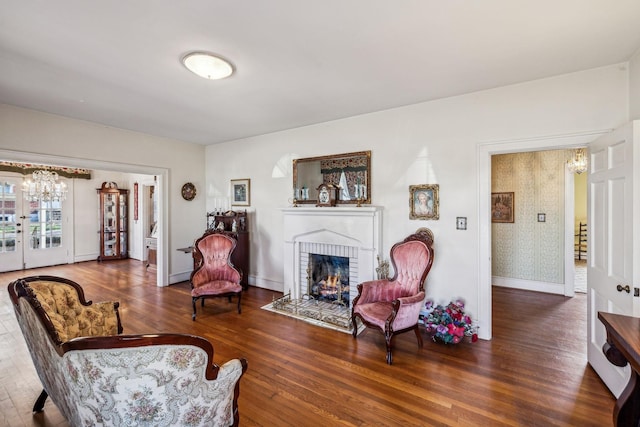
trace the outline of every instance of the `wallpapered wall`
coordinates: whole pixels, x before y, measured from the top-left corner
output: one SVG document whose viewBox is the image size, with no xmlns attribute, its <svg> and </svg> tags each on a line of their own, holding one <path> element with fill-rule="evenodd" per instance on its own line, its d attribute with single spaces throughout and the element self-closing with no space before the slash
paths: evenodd
<svg viewBox="0 0 640 427">
<path fill-rule="evenodd" d="M 530 280 L 553 283 L 564 283 L 564 206 L 565 164 L 570 155 L 570 150 L 554 150 L 500 155 L 492 156 L 492 192 L 514 192 L 514 205 L 515 217 L 513 223 L 492 223 L 492 260 L 493 276 Z M 538 222 L 538 213 L 545 213 L 546 222 Z"/>
</svg>

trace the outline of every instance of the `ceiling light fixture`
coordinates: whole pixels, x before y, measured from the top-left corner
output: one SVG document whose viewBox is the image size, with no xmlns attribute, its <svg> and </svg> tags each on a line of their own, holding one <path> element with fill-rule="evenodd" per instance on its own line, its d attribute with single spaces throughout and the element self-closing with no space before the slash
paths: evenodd
<svg viewBox="0 0 640 427">
<path fill-rule="evenodd" d="M 586 171 L 588 166 L 588 162 L 586 153 L 584 148 L 579 148 L 574 151 L 573 157 L 567 161 L 567 165 L 570 171 L 574 173 L 580 174 Z"/>
<path fill-rule="evenodd" d="M 210 53 L 204 52 L 192 52 L 182 57 L 182 62 L 187 69 L 199 76 L 207 79 L 214 80 L 223 79 L 233 74 L 234 70 L 233 66 L 228 61 Z"/>
</svg>

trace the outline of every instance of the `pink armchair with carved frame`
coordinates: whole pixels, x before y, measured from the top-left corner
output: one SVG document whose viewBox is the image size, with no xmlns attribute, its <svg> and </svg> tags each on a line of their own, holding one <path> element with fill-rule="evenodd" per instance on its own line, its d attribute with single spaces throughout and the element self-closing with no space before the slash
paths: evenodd
<svg viewBox="0 0 640 427">
<path fill-rule="evenodd" d="M 425 296 L 424 283 L 433 263 L 433 234 L 428 228 L 420 228 L 414 233 L 392 247 L 390 253 L 391 261 L 395 272 L 393 278 L 369 281 L 358 284 L 358 296 L 354 299 L 352 307 L 353 338 L 357 338 L 358 332 L 357 317 L 361 320 L 365 326 L 379 330 L 384 334 L 386 343 L 387 353 L 386 359 L 388 364 L 392 364 L 392 340 L 395 335 L 413 330 L 417 338 L 419 349 L 423 346 L 422 338 L 418 326 L 419 315 L 424 303 Z"/>
<path fill-rule="evenodd" d="M 213 230 L 209 230 L 195 242 L 194 257 L 195 267 L 190 277 L 191 291 L 193 309 L 192 320 L 196 320 L 196 301 L 200 298 L 202 307 L 204 307 L 204 299 L 216 297 L 228 297 L 230 303 L 233 296 L 238 296 L 237 310 L 240 315 L 242 290 L 240 283 L 242 278 L 242 272 L 231 264 L 230 257 L 237 244 L 236 240 L 228 232 Z"/>
</svg>

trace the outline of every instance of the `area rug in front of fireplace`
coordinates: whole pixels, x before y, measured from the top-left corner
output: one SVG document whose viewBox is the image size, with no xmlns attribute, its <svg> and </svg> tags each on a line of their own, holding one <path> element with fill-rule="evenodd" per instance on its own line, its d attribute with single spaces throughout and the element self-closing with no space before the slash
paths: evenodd
<svg viewBox="0 0 640 427">
<path fill-rule="evenodd" d="M 350 309 L 342 305 L 311 299 L 292 299 L 288 294 L 262 307 L 262 309 L 287 316 L 302 320 L 309 323 L 341 332 L 351 334 L 353 330 L 352 326 Z M 358 320 L 358 334 L 364 329 L 364 325 Z"/>
</svg>

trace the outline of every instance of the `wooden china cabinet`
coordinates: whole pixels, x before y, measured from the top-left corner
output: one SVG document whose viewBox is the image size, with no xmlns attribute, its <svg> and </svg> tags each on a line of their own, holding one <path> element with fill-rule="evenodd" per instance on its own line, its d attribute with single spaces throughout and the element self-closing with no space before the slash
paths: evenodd
<svg viewBox="0 0 640 427">
<path fill-rule="evenodd" d="M 99 197 L 100 252 L 98 261 L 121 259 L 128 258 L 128 190 L 118 189 L 116 182 L 104 182 L 101 187 L 97 190 Z"/>
</svg>

